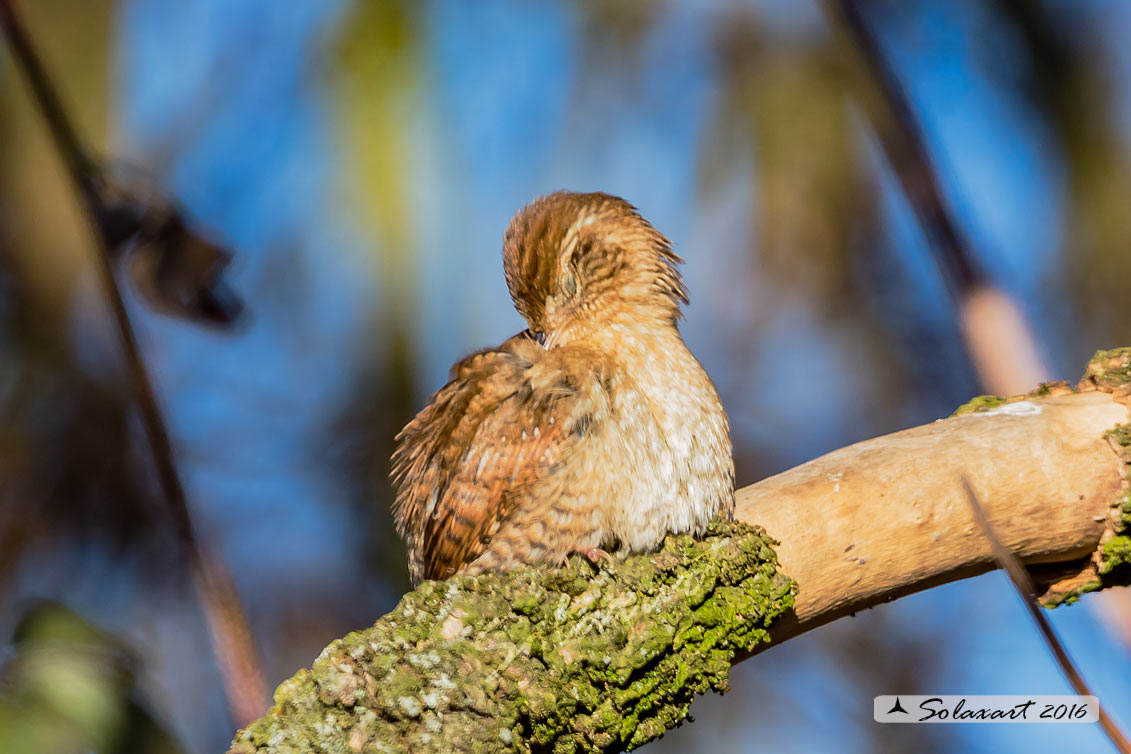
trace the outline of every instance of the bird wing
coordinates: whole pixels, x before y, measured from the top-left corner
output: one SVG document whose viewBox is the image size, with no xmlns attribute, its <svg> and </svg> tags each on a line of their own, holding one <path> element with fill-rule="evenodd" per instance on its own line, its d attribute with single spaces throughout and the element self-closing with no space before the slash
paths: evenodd
<svg viewBox="0 0 1131 754">
<path fill-rule="evenodd" d="M 393 456 L 393 480 L 396 487 L 394 519 L 408 546 L 413 580 L 446 578 L 483 553 L 495 532 L 538 484 L 557 472 L 572 443 L 583 433 L 592 415 L 578 399 L 582 384 L 559 352 L 544 350 L 522 332 L 496 349 L 473 354 L 453 367 L 451 381 L 436 393 L 432 401 L 397 436 L 398 445 Z"/>
</svg>

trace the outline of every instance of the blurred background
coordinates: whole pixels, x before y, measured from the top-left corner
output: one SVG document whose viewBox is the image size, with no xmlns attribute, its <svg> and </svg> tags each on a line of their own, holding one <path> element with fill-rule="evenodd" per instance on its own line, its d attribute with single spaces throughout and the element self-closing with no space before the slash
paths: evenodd
<svg viewBox="0 0 1131 754">
<path fill-rule="evenodd" d="M 970 281 L 957 279 L 915 214 L 865 92 L 867 74 L 825 5 L 781 0 L 525 0 L 402 0 L 281 3 L 264 0 L 25 0 L 15 3 L 76 128 L 111 173 L 139 176 L 180 207 L 189 228 L 234 253 L 226 278 L 247 309 L 235 327 L 202 326 L 155 311 L 128 285 L 122 291 L 164 415 L 200 544 L 231 571 L 269 689 L 307 665 L 330 640 L 375 621 L 409 587 L 403 549 L 389 522 L 388 458 L 394 434 L 444 381 L 453 361 L 522 329 L 502 281 L 501 236 L 512 213 L 537 195 L 561 188 L 621 194 L 674 241 L 692 295 L 683 334 L 716 383 L 731 418 L 740 486 L 852 442 L 938 419 L 983 389 L 961 323 Z M 7 45 L 0 61 L 0 689 L 0 747 L 7 751 L 222 752 L 236 728 L 186 556 L 160 491 L 96 261 L 100 247 Z M 1031 328 L 1044 377 L 1076 380 L 1095 349 L 1131 344 L 1131 6 L 1122 3 L 1009 0 L 876 0 L 859 5 L 905 97 L 979 282 L 1010 296 Z M 647 751 L 903 752 L 1109 751 L 1096 726 L 876 726 L 871 697 L 885 693 L 1069 693 L 1004 575 L 991 574 L 918 594 L 802 636 L 735 668 L 731 694 L 698 700 L 693 718 Z M 1115 592 L 1051 614 L 1109 711 L 1131 725 L 1131 601 Z"/>
</svg>

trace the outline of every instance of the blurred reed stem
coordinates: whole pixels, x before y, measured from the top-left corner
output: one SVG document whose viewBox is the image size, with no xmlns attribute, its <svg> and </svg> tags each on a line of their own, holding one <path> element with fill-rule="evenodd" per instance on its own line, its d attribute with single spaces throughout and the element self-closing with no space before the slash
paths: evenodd
<svg viewBox="0 0 1131 754">
<path fill-rule="evenodd" d="M 80 197 L 97 239 L 99 275 L 122 343 L 132 391 L 142 419 L 165 504 L 190 567 L 197 597 L 207 622 L 215 656 L 220 669 L 233 722 L 240 728 L 261 715 L 269 705 L 268 689 L 250 627 L 227 563 L 217 554 L 203 547 L 194 528 L 186 495 L 175 463 L 173 449 L 160 411 L 157 398 L 114 273 L 111 243 L 112 232 L 105 224 L 109 213 L 98 188 L 106 181 L 101 169 L 83 146 L 10 0 L 0 0 L 0 25 L 17 64 L 22 71 Z"/>
<path fill-rule="evenodd" d="M 873 129 L 932 250 L 959 314 L 962 338 L 986 391 L 1003 396 L 1022 393 L 1049 379 L 1049 373 L 1019 305 L 1008 293 L 993 285 L 970 241 L 962 234 L 946 202 L 923 135 L 900 82 L 885 57 L 863 10 L 867 0 L 823 0 L 822 4 L 833 32 L 840 38 L 848 61 L 853 95 Z"/>
</svg>

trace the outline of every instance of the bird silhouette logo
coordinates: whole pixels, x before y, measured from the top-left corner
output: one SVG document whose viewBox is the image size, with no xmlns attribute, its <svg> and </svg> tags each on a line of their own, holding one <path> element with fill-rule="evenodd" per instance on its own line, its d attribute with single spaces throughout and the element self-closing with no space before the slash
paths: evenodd
<svg viewBox="0 0 1131 754">
<path fill-rule="evenodd" d="M 894 704 L 891 709 L 888 710 L 888 714 L 899 712 L 905 714 L 910 714 L 907 710 L 903 708 L 899 697 L 897 696 Z"/>
</svg>

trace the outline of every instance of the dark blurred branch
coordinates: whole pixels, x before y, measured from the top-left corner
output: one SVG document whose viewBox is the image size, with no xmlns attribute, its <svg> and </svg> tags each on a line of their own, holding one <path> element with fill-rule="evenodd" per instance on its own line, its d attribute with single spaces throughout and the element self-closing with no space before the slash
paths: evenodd
<svg viewBox="0 0 1131 754">
<path fill-rule="evenodd" d="M 979 501 L 968 480 L 963 475 L 962 485 L 975 520 L 989 543 L 999 567 L 1006 572 L 1050 651 L 1077 695 L 1095 696 L 1052 627 L 1047 617 L 1042 611 L 1038 601 L 1039 593 L 1028 571 L 1013 552 L 1003 544 L 995 532 L 984 508 Z M 1101 703 L 1098 712 L 1101 726 L 1111 742 L 1121 754 L 1131 754 L 1131 744 L 1115 722 L 1111 718 Z"/>
<path fill-rule="evenodd" d="M 176 468 L 173 449 L 114 273 L 113 254 L 120 230 L 111 224 L 117 209 L 105 202 L 105 177 L 81 144 L 34 51 L 10 0 L 0 0 L 0 25 L 44 115 L 96 233 L 100 248 L 98 268 L 123 346 L 132 389 L 152 453 L 163 497 L 184 551 L 190 563 L 197 592 L 212 633 L 214 647 L 226 685 L 231 712 L 239 725 L 260 714 L 267 705 L 267 690 L 248 623 L 224 560 L 203 548 L 195 532 L 185 492 Z"/>
<path fill-rule="evenodd" d="M 242 303 L 221 277 L 232 255 L 188 227 L 179 210 L 153 189 L 110 179 L 101 165 L 85 149 L 62 105 L 10 0 L 0 0 L 0 18 L 14 58 L 26 77 L 33 96 L 42 113 L 70 176 L 110 258 L 132 254 L 131 277 L 148 303 L 158 310 L 197 322 L 226 326 L 235 322 L 242 310 Z"/>
<path fill-rule="evenodd" d="M 947 206 L 922 133 L 899 80 L 886 59 L 861 7 L 868 0 L 824 0 L 824 7 L 834 31 L 841 36 L 848 55 L 863 64 L 853 68 L 854 93 L 877 136 L 929 243 L 962 317 L 962 332 L 967 347 L 987 391 L 1005 395 L 1021 392 L 1033 384 L 1048 379 L 1048 370 L 1043 364 L 1033 336 L 1017 304 L 1003 292 L 994 288 L 967 238 L 961 232 Z"/>
<path fill-rule="evenodd" d="M 858 97 L 881 142 L 893 170 L 932 247 L 949 283 L 962 295 L 986 282 L 986 275 L 964 236 L 960 233 L 947 208 L 920 128 L 894 72 L 889 65 L 856 0 L 825 0 L 826 13 L 836 26 L 847 32 L 869 74 L 874 96 Z"/>
<path fill-rule="evenodd" d="M 67 168 L 68 172 L 79 186 L 85 201 L 90 201 L 95 193 L 94 186 L 99 170 L 81 146 L 75 133 L 22 25 L 17 18 L 10 0 L 0 0 L 0 17 L 6 37 L 14 58 L 21 67 L 34 97 L 41 110 Z"/>
</svg>

